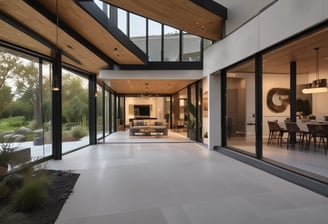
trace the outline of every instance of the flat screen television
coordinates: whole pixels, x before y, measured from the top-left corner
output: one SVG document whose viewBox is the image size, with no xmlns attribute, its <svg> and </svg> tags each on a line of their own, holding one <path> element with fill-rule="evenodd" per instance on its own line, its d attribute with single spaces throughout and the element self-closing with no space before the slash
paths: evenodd
<svg viewBox="0 0 328 224">
<path fill-rule="evenodd" d="M 134 105 L 134 116 L 137 117 L 150 117 L 150 105 Z"/>
</svg>

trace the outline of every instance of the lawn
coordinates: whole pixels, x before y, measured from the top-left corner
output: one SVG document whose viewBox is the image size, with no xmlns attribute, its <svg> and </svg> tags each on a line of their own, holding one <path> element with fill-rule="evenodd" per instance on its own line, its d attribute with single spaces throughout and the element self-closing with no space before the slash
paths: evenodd
<svg viewBox="0 0 328 224">
<path fill-rule="evenodd" d="M 14 131 L 23 126 L 27 123 L 24 116 L 15 116 L 17 117 L 12 117 L 0 119 L 0 133 L 6 132 L 10 132 Z"/>
</svg>

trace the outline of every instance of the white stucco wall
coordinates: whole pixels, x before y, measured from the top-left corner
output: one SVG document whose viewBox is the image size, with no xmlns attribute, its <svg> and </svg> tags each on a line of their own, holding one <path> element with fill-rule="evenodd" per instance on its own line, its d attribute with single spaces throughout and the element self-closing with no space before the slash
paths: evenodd
<svg viewBox="0 0 328 224">
<path fill-rule="evenodd" d="M 208 80 L 209 86 L 208 106 L 209 111 L 208 115 L 209 121 L 208 126 L 209 130 L 208 143 L 208 148 L 212 150 L 214 146 L 221 146 L 222 142 L 221 135 L 221 123 L 221 88 L 220 75 L 218 74 L 213 74 L 211 75 L 210 75 Z"/>
<path fill-rule="evenodd" d="M 214 44 L 205 50 L 204 55 L 204 74 L 205 76 L 224 68 L 256 53 L 292 36 L 328 19 L 328 0 L 314 0 L 310 1 L 306 0 L 279 0 L 240 28 L 223 39 Z"/>
<path fill-rule="evenodd" d="M 228 12 L 228 17 L 225 23 L 225 32 L 227 36 L 229 34 L 241 26 L 247 21 L 259 13 L 262 9 L 266 7 L 270 4 L 276 0 L 214 0 L 223 6 L 227 8 Z"/>
</svg>

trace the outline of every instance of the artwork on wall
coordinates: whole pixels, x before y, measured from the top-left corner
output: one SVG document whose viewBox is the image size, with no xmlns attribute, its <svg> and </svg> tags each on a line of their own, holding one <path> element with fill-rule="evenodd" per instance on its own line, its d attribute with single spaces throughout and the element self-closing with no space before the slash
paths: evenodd
<svg viewBox="0 0 328 224">
<path fill-rule="evenodd" d="M 290 90 L 286 88 L 273 88 L 269 90 L 267 96 L 267 105 L 270 110 L 271 111 L 275 113 L 281 113 L 285 111 L 290 103 L 290 99 L 289 98 L 290 94 Z"/>
</svg>

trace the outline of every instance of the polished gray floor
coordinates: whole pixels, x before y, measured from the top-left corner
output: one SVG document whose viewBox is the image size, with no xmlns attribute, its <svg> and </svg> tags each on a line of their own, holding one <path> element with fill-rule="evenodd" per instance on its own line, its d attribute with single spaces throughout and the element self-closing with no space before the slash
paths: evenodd
<svg viewBox="0 0 328 224">
<path fill-rule="evenodd" d="M 47 161 L 47 168 L 69 170 L 81 174 L 72 194 L 65 204 L 57 221 L 58 224 L 113 224 L 215 224 L 219 223 L 228 224 L 249 223 L 253 224 L 274 223 L 303 224 L 327 223 L 328 199 L 315 193 L 230 158 L 216 152 L 207 150 L 204 146 L 183 140 L 175 142 L 168 137 L 165 143 L 162 138 L 159 143 L 151 139 L 140 142 L 133 141 L 129 143 L 115 142 L 115 138 L 123 138 L 121 132 L 111 136 L 112 143 L 91 146 L 63 157 L 61 161 Z"/>
</svg>

